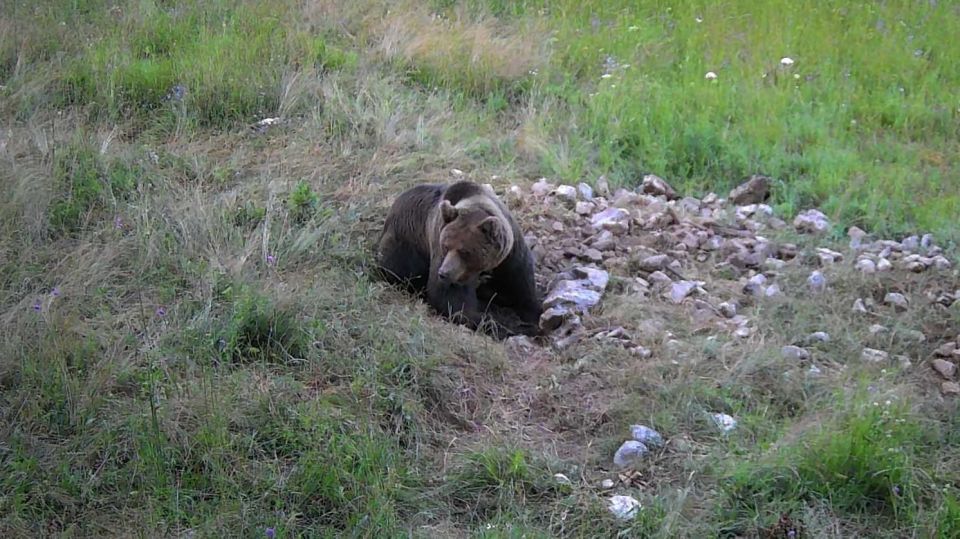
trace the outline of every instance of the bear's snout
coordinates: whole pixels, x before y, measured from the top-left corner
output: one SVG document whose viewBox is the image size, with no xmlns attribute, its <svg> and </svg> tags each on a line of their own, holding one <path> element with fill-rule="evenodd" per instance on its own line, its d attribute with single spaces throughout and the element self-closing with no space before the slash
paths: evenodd
<svg viewBox="0 0 960 539">
<path fill-rule="evenodd" d="M 451 251 L 445 256 L 441 265 L 438 269 L 437 274 L 438 279 L 446 283 L 457 283 L 463 280 L 467 272 L 461 259 L 455 251 Z"/>
</svg>

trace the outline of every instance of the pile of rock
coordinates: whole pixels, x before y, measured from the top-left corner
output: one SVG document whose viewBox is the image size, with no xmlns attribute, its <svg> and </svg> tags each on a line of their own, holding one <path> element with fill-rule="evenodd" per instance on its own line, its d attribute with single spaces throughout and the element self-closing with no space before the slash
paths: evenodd
<svg viewBox="0 0 960 539">
<path fill-rule="evenodd" d="M 955 341 L 945 343 L 937 348 L 931 363 L 932 368 L 938 373 L 943 380 L 941 384 L 941 392 L 945 395 L 960 395 L 960 386 L 957 382 L 958 363 L 960 363 L 960 335 L 958 335 Z"/>
<path fill-rule="evenodd" d="M 546 291 L 541 326 L 559 349 L 589 337 L 618 343 L 644 357 L 650 354 L 622 327 L 589 330 L 584 320 L 601 302 L 612 274 L 624 280 L 628 292 L 643 297 L 661 296 L 665 301 L 692 309 L 691 318 L 744 338 L 754 333 L 749 319 L 738 313 L 740 303 L 775 298 L 785 293 L 777 279 L 786 265 L 813 265 L 807 284 L 809 291 L 818 292 L 828 289 L 826 270 L 846 263 L 865 274 L 896 271 L 942 271 L 951 269 L 951 264 L 929 234 L 896 241 L 868 239 L 867 233 L 853 226 L 849 231 L 851 256 L 823 246 L 802 254 L 796 244 L 772 241 L 763 236 L 764 230 L 778 230 L 788 227 L 765 202 L 770 196 L 770 179 L 755 175 L 724 198 L 712 193 L 701 199 L 680 196 L 664 179 L 648 174 L 636 190 L 611 189 L 602 176 L 595 185 L 555 185 L 541 178 L 528 191 L 512 185 L 503 197 L 527 230 L 526 240 L 537 259 L 538 282 Z M 796 232 L 803 234 L 823 234 L 833 227 L 825 214 L 812 208 L 797 215 L 792 224 Z M 892 290 L 882 302 L 897 312 L 909 308 L 910 300 L 903 294 Z M 957 301 L 960 292 L 937 292 L 929 300 L 948 307 Z M 863 356 L 866 361 L 880 361 L 878 351 L 865 348 Z M 710 284 L 683 274 L 711 272 Z M 866 299 L 853 306 L 865 312 L 874 307 Z M 805 360 L 807 356 L 791 348 L 783 353 Z"/>
</svg>

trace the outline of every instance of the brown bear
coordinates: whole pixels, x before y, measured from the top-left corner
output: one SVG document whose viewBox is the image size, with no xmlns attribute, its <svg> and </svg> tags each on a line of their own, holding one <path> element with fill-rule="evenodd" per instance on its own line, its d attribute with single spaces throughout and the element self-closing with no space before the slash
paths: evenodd
<svg viewBox="0 0 960 539">
<path fill-rule="evenodd" d="M 450 185 L 425 184 L 412 187 L 399 195 L 388 212 L 379 241 L 378 264 L 382 276 L 389 282 L 403 285 L 424 297 L 434 309 L 451 320 L 474 329 L 482 328 L 498 339 L 518 335 L 538 336 L 542 304 L 536 287 L 533 256 L 515 219 L 491 189 L 469 181 L 459 181 Z"/>
</svg>

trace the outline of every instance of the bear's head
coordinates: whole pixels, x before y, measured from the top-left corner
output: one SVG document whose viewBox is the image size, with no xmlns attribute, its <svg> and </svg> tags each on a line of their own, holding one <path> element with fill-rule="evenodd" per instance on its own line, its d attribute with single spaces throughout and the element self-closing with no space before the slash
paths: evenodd
<svg viewBox="0 0 960 539">
<path fill-rule="evenodd" d="M 477 278 L 483 273 L 493 270 L 504 261 L 512 249 L 514 240 L 511 226 L 502 216 L 492 215 L 484 208 L 456 207 L 447 200 L 443 200 L 440 205 L 440 215 L 442 223 L 439 241 L 440 252 L 443 258 L 437 274 L 442 280 L 453 283 L 468 283 Z"/>
</svg>

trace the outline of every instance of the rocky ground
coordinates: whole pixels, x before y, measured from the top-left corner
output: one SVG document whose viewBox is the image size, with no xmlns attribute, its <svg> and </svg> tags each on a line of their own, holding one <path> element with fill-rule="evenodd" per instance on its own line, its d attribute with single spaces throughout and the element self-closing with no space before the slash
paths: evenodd
<svg viewBox="0 0 960 539">
<path fill-rule="evenodd" d="M 514 185 L 501 195 L 527 232 L 526 240 L 537 257 L 538 284 L 546 291 L 541 326 L 547 332 L 546 349 L 558 352 L 586 339 L 613 341 L 640 358 L 650 358 L 653 352 L 633 336 L 641 320 L 622 320 L 620 325 L 594 322 L 613 280 L 627 294 L 670 305 L 678 317 L 686 317 L 711 336 L 726 333 L 735 340 L 745 340 L 755 333 L 755 322 L 743 313 L 747 307 L 772 298 L 831 292 L 830 274 L 846 265 L 866 279 L 884 272 L 930 272 L 957 273 L 931 235 L 911 236 L 898 241 L 873 238 L 855 226 L 848 229 L 849 246 L 840 250 L 816 245 L 830 243 L 825 236 L 831 226 L 826 216 L 815 208 L 799 213 L 791 224 L 779 219 L 764 201 L 769 197 L 769 179 L 757 175 L 723 197 L 711 193 L 702 199 L 679 197 L 665 180 L 649 174 L 637 190 L 610 190 L 602 179 L 595 190 L 587 185 L 555 185 L 542 178 L 527 190 Z M 956 371 L 960 358 L 960 335 L 936 344 L 935 358 L 913 358 L 876 348 L 863 346 L 859 360 L 911 369 L 915 362 L 927 364 L 938 374 L 941 393 L 948 398 L 960 394 Z M 633 425 L 631 436 L 611 458 L 621 481 L 630 482 L 630 465 L 664 443 L 662 435 L 643 425 Z M 783 358 L 803 364 L 813 376 L 820 372 L 812 350 L 830 345 L 829 327 L 781 348 Z M 864 315 L 881 308 L 903 313 L 913 307 L 905 294 L 891 289 L 879 296 L 858 298 L 848 308 Z M 921 296 L 936 309 L 949 309 L 960 297 L 960 290 L 943 290 L 934 278 Z M 636 505 L 629 496 L 612 496 L 609 510 L 626 518 Z M 538 345 L 525 337 L 513 337 L 506 345 L 516 352 L 534 350 Z M 724 413 L 712 414 L 718 429 L 725 432 L 736 428 L 736 419 Z M 892 331 L 863 317 L 871 336 Z M 929 337 L 915 330 L 905 337 L 923 342 Z M 783 275 L 802 273 L 806 278 L 787 281 Z M 601 487 L 612 488 L 615 483 L 608 478 Z"/>
</svg>

